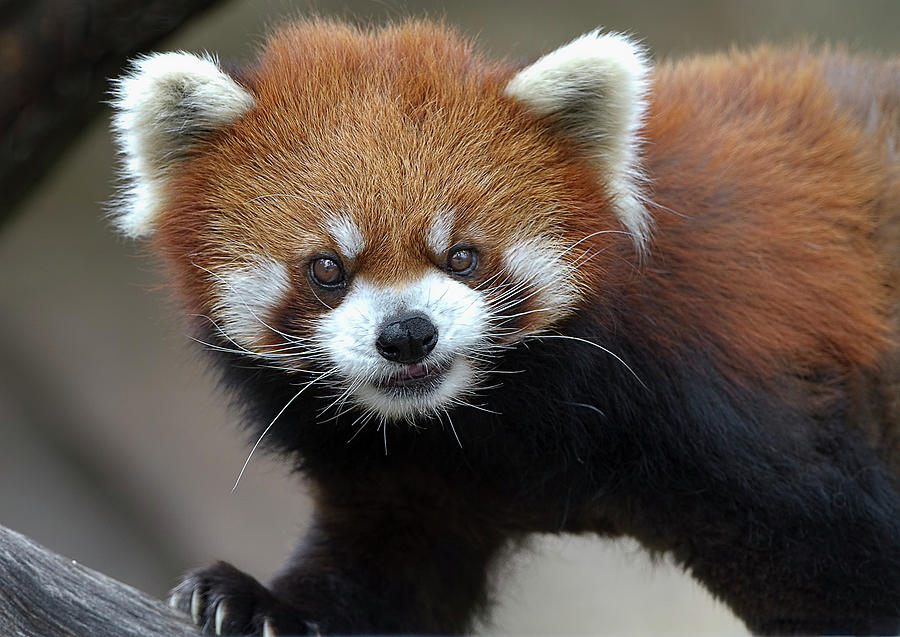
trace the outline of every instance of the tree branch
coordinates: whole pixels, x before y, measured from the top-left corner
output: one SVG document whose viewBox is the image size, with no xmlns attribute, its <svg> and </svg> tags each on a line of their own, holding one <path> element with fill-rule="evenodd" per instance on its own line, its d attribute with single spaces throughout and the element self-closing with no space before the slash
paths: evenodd
<svg viewBox="0 0 900 637">
<path fill-rule="evenodd" d="M 171 608 L 166 604 L 128 586 L 51 552 L 22 535 L 0 526 L 0 610 L 0 625 L 4 634 L 26 637 L 94 637 L 101 635 L 120 637 L 199 637 L 200 633 L 187 617 Z"/>
<path fill-rule="evenodd" d="M 99 109 L 109 87 L 109 78 L 117 75 L 126 59 L 149 47 L 199 12 L 213 4 L 215 0 L 38 0 L 21 2 L 0 0 L 0 113 L 0 225 L 24 195 L 47 171 L 69 143 Z"/>
</svg>

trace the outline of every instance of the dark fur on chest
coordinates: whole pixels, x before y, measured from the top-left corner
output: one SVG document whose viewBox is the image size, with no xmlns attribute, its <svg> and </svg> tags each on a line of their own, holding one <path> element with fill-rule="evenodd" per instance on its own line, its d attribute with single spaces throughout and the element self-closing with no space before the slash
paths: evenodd
<svg viewBox="0 0 900 637">
<path fill-rule="evenodd" d="M 372 422 L 356 434 L 353 410 L 335 419 L 315 416 L 328 402 L 312 390 L 295 401 L 266 436 L 268 447 L 287 453 L 312 480 L 328 534 L 323 541 L 340 546 L 362 542 L 373 529 L 398 528 L 414 536 L 436 539 L 434 560 L 457 563 L 477 546 L 474 571 L 501 547 L 532 532 L 588 531 L 634 536 L 652 551 L 669 552 L 758 631 L 896 630 L 900 604 L 900 504 L 895 480 L 861 434 L 847 423 L 852 406 L 839 378 L 783 378 L 777 392 L 728 382 L 703 355 L 685 351 L 676 365 L 652 354 L 637 342 L 605 333 L 586 316 L 569 320 L 564 333 L 604 344 L 632 366 L 634 374 L 614 358 L 580 341 L 561 340 L 534 341 L 506 355 L 500 369 L 523 372 L 501 376 L 502 384 L 478 397 L 479 408 L 460 408 L 451 413 L 455 434 L 447 421 L 429 420 L 414 427 L 388 423 L 386 432 Z M 246 360 L 225 360 L 226 379 L 245 395 L 254 429 L 269 423 L 299 388 L 278 371 L 248 368 Z M 396 629 L 445 629 L 441 624 L 412 617 Z M 479 600 L 487 594 L 482 576 L 472 575 Z M 389 565 L 373 566 L 375 572 L 403 563 L 401 547 Z M 465 547 L 441 557 L 441 545 L 456 542 Z M 287 573 L 310 558 L 303 549 Z M 356 625 L 337 622 L 336 629 L 354 631 Z M 464 629 L 467 620 L 457 617 L 453 628 Z M 425 568 L 408 576 L 424 577 Z"/>
</svg>

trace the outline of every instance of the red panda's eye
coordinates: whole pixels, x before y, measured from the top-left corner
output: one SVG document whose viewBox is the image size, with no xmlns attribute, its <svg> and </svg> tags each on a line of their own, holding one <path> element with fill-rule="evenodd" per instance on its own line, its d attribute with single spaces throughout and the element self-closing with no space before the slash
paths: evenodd
<svg viewBox="0 0 900 637">
<path fill-rule="evenodd" d="M 326 287 L 335 287 L 344 282 L 344 273 L 340 264 L 336 259 L 329 257 L 318 257 L 311 262 L 310 267 L 310 274 L 314 281 L 320 285 Z"/>
<path fill-rule="evenodd" d="M 456 274 L 465 275 L 471 273 L 474 269 L 477 263 L 476 253 L 473 248 L 462 247 L 451 250 L 448 256 L 448 269 Z"/>
</svg>

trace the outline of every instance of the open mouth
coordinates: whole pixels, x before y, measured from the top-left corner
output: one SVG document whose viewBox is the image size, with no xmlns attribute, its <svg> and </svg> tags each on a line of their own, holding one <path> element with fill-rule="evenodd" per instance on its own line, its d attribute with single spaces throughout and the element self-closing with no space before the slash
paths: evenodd
<svg viewBox="0 0 900 637">
<path fill-rule="evenodd" d="M 448 357 L 435 360 L 403 365 L 397 364 L 391 365 L 387 375 L 361 383 L 355 387 L 355 399 L 363 408 L 392 421 L 414 422 L 420 417 L 431 417 L 449 408 L 460 394 L 465 392 L 477 381 L 476 372 L 464 357 Z"/>
<path fill-rule="evenodd" d="M 436 386 L 446 371 L 447 367 L 436 363 L 426 365 L 419 363 L 415 363 L 406 366 L 398 372 L 375 383 L 379 388 L 393 390 L 423 390 L 430 389 Z"/>
</svg>

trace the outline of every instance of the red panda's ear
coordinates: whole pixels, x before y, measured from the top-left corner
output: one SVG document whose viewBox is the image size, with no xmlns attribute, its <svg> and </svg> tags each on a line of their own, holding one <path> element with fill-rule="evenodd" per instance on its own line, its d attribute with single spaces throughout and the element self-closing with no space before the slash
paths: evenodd
<svg viewBox="0 0 900 637">
<path fill-rule="evenodd" d="M 154 218 L 163 204 L 166 179 L 186 150 L 204 134 L 231 123 L 255 104 L 251 94 L 220 69 L 213 58 L 178 52 L 152 55 L 135 60 L 131 72 L 115 81 L 111 103 L 115 111 L 113 125 L 116 141 L 123 156 L 123 174 L 125 185 L 115 206 L 116 224 L 125 235 L 132 237 L 146 236 L 153 231 Z"/>
<path fill-rule="evenodd" d="M 580 143 L 596 166 L 597 176 L 608 192 L 621 222 L 633 235 L 638 248 L 643 248 L 649 238 L 652 221 L 642 201 L 640 189 L 642 174 L 639 158 L 639 131 L 646 108 L 645 100 L 650 64 L 644 49 L 622 34 L 603 34 L 595 30 L 546 55 L 516 74 L 506 86 L 506 93 L 538 115 L 551 117 Z"/>
</svg>

